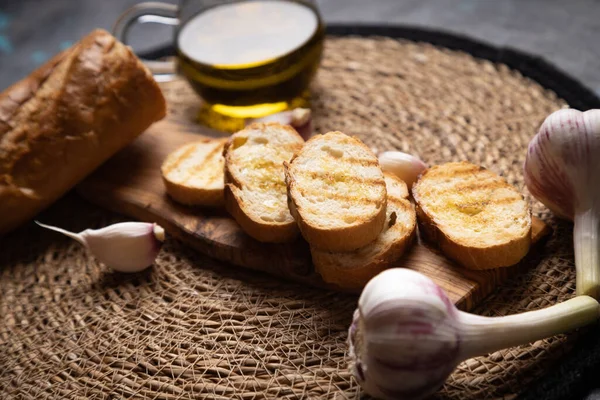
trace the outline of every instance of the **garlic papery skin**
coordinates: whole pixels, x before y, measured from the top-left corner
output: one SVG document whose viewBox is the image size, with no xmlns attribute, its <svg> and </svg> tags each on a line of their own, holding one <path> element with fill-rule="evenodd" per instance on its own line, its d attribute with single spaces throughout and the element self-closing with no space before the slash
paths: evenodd
<svg viewBox="0 0 600 400">
<path fill-rule="evenodd" d="M 140 271 L 152 265 L 158 254 L 165 239 L 165 232 L 162 227 L 154 223 L 128 222 L 115 224 L 96 230 L 88 229 L 79 233 L 75 233 L 56 227 L 36 222 L 39 226 L 61 233 L 76 240 L 86 247 L 99 261 L 117 271 L 131 273 Z"/>
<path fill-rule="evenodd" d="M 409 154 L 397 151 L 388 151 L 380 154 L 379 157 L 379 162 L 381 167 L 384 172 L 388 172 L 394 174 L 405 182 L 410 190 L 412 186 L 417 180 L 420 174 L 429 167 L 421 160 L 419 158 Z"/>
<path fill-rule="evenodd" d="M 458 364 L 465 359 L 513 346 L 530 342 L 577 328 L 596 321 L 600 316 L 600 304 L 590 296 L 579 296 L 557 305 L 536 311 L 503 317 L 483 317 L 460 311 L 451 302 L 441 288 L 425 276 L 412 270 L 396 268 L 384 271 L 372 279 L 365 287 L 361 295 L 353 323 L 349 331 L 350 353 L 354 360 L 354 373 L 364 390 L 373 397 L 384 399 L 423 399 L 438 390 Z"/>
<path fill-rule="evenodd" d="M 541 126 L 539 131 L 530 142 L 524 167 L 525 182 L 531 194 L 539 200 L 558 216 L 574 221 L 574 242 L 576 273 L 576 294 L 585 294 L 600 299 L 600 124 L 600 110 L 591 110 L 584 112 L 572 109 L 562 109 L 548 116 Z"/>
<path fill-rule="evenodd" d="M 312 113 L 310 109 L 306 108 L 294 108 L 296 109 L 284 111 L 266 116 L 261 118 L 251 119 L 247 121 L 246 125 L 256 122 L 261 122 L 265 123 L 270 122 L 277 122 L 284 125 L 290 125 L 306 140 L 312 136 Z"/>
</svg>

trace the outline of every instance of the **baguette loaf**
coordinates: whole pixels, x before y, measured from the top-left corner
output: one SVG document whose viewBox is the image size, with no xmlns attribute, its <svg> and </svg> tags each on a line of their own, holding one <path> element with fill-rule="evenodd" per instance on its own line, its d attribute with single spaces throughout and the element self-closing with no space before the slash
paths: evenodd
<svg viewBox="0 0 600 400">
<path fill-rule="evenodd" d="M 377 158 L 370 149 L 359 140 L 339 132 L 330 132 L 324 135 L 317 135 L 310 139 L 285 167 L 290 211 L 298 223 L 301 233 L 311 246 L 319 250 L 347 252 L 355 250 L 375 240 L 383 228 L 386 217 L 386 204 L 387 198 L 384 177 Z"/>
<path fill-rule="evenodd" d="M 0 233 L 8 232 L 31 218 L 60 197 L 107 159 L 130 142 L 151 124 L 166 115 L 166 104 L 160 89 L 147 69 L 130 50 L 105 31 L 95 30 L 69 49 L 59 54 L 29 76 L 0 94 Z"/>
<path fill-rule="evenodd" d="M 335 284 L 346 289 L 362 289 L 368 281 L 400 258 L 414 239 L 416 228 L 416 219 L 415 208 L 408 199 L 409 194 L 407 186 L 404 182 L 395 176 L 386 173 L 385 178 L 387 193 L 387 210 L 386 223 L 382 231 L 374 241 L 352 252 L 331 252 L 319 250 L 311 247 L 312 260 L 316 270 L 322 277 L 324 281 Z"/>
<path fill-rule="evenodd" d="M 489 269 L 514 265 L 527 254 L 531 241 L 531 217 L 528 205 L 521 194 L 501 177 L 482 167 L 465 162 L 454 162 L 435 166 L 425 171 L 413 187 L 412 192 L 417 205 L 417 216 L 421 234 L 428 240 L 437 244 L 445 255 L 470 269 Z"/>
<path fill-rule="evenodd" d="M 224 161 L 223 152 L 226 140 L 222 139 L 206 139 L 188 144 L 181 147 L 168 155 L 161 167 L 161 172 L 167 193 L 176 201 L 183 204 L 195 206 L 222 206 L 224 202 Z"/>
<path fill-rule="evenodd" d="M 288 208 L 283 163 L 291 158 L 303 146 L 304 141 L 294 129 L 289 126 L 276 123 L 254 123 L 231 136 L 225 147 L 225 207 L 247 234 L 262 242 L 280 243 L 292 241 L 298 234 L 298 228 Z"/>
</svg>

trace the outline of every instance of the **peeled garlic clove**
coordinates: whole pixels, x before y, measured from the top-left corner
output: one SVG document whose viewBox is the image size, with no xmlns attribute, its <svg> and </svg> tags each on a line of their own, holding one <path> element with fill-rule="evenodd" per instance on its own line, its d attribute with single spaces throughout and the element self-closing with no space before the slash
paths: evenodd
<svg viewBox="0 0 600 400">
<path fill-rule="evenodd" d="M 392 173 L 404 181 L 410 189 L 417 180 L 421 173 L 429 167 L 417 157 L 409 154 L 397 151 L 387 151 L 379 155 L 379 161 L 382 171 Z"/>
<path fill-rule="evenodd" d="M 306 140 L 312 136 L 312 113 L 310 109 L 306 108 L 297 108 L 266 116 L 261 118 L 251 119 L 247 121 L 246 125 L 256 122 L 277 122 L 284 125 L 290 125 Z"/>
<path fill-rule="evenodd" d="M 90 251 L 98 260 L 117 271 L 124 272 L 138 272 L 152 265 L 160 249 L 165 238 L 165 230 L 155 223 L 129 222 L 114 224 L 98 230 L 88 229 L 79 233 L 73 233 L 56 227 L 43 224 L 35 222 L 42 227 L 62 233 L 78 241 L 90 250 Z"/>
</svg>

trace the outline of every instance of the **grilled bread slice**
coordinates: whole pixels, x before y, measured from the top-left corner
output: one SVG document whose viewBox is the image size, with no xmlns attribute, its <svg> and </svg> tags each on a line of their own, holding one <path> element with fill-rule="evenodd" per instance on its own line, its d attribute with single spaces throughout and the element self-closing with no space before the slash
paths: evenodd
<svg viewBox="0 0 600 400">
<path fill-rule="evenodd" d="M 225 146 L 225 207 L 247 234 L 260 241 L 276 243 L 292 241 L 298 234 L 298 228 L 288 208 L 283 162 L 290 160 L 293 154 L 302 148 L 304 141 L 292 127 L 276 123 L 255 123 L 232 135 Z"/>
<path fill-rule="evenodd" d="M 227 139 L 205 139 L 200 141 L 184 145 L 168 155 L 161 167 L 162 178 L 167 192 L 177 202 L 188 205 L 211 206 L 222 206 L 224 202 L 224 163 L 223 150 Z"/>
<path fill-rule="evenodd" d="M 421 233 L 427 239 L 438 244 L 444 254 L 469 269 L 488 269 L 513 265 L 527 254 L 531 241 L 531 216 L 529 207 L 522 195 L 502 178 L 482 167 L 465 162 L 453 162 L 432 167 L 425 171 L 413 187 L 412 192 L 417 205 L 417 216 Z"/>
<path fill-rule="evenodd" d="M 400 179 L 386 172 L 385 179 L 387 191 L 387 209 L 386 222 L 382 231 L 374 241 L 352 252 L 330 252 L 311 248 L 312 259 L 316 270 L 322 277 L 324 281 L 335 284 L 346 289 L 362 289 L 370 279 L 399 259 L 414 239 L 416 230 L 416 219 L 415 208 L 408 199 L 409 193 L 406 184 Z"/>
<path fill-rule="evenodd" d="M 301 233 L 311 246 L 317 249 L 331 251 L 351 251 L 366 245 L 376 239 L 383 228 L 386 216 L 386 202 L 387 198 L 384 177 L 376 157 L 370 149 L 359 140 L 339 132 L 330 132 L 324 135 L 318 135 L 311 138 L 289 163 L 285 163 L 289 207 L 300 228 Z"/>
</svg>

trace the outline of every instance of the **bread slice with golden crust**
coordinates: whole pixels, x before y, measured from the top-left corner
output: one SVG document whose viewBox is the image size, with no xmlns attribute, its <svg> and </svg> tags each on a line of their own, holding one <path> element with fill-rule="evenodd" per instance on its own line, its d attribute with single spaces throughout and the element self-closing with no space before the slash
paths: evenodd
<svg viewBox="0 0 600 400">
<path fill-rule="evenodd" d="M 529 207 L 521 194 L 501 177 L 483 167 L 464 162 L 452 162 L 432 167 L 425 171 L 411 190 L 417 206 L 417 215 L 420 231 L 426 239 L 437 244 L 445 255 L 470 269 L 489 269 L 514 265 L 527 254 L 531 241 L 531 215 Z"/>
<path fill-rule="evenodd" d="M 352 251 L 366 245 L 376 239 L 383 228 L 386 216 L 386 206 L 387 196 L 383 173 L 373 152 L 357 138 L 350 137 L 340 132 L 330 132 L 324 135 L 317 135 L 310 139 L 285 167 L 290 211 L 298 223 L 302 234 L 313 248 L 330 251 Z"/>
<path fill-rule="evenodd" d="M 183 146 L 174 151 L 167 156 L 161 167 L 162 178 L 167 192 L 173 199 L 182 204 L 196 206 L 224 206 L 224 162 L 223 151 L 227 139 L 204 139 Z"/>
<path fill-rule="evenodd" d="M 311 247 L 312 260 L 316 270 L 322 277 L 324 281 L 335 284 L 345 289 L 362 289 L 370 279 L 388 267 L 402 256 L 414 239 L 416 230 L 416 219 L 415 208 L 408 198 L 409 194 L 407 186 L 402 180 L 391 174 L 386 173 L 385 178 L 387 193 L 387 209 L 386 222 L 382 231 L 374 241 L 352 252 L 332 252 L 319 250 Z"/>
<path fill-rule="evenodd" d="M 290 160 L 295 152 L 302 148 L 304 141 L 296 131 L 289 126 L 276 123 L 255 123 L 232 135 L 225 146 L 225 207 L 246 233 L 259 241 L 277 243 L 293 241 L 298 235 L 298 227 L 288 208 L 283 163 Z"/>
</svg>

